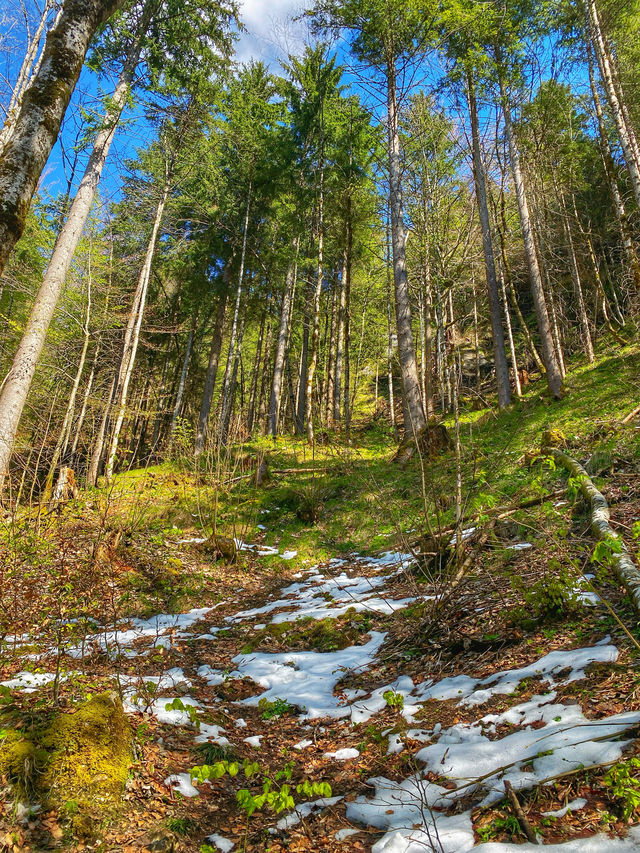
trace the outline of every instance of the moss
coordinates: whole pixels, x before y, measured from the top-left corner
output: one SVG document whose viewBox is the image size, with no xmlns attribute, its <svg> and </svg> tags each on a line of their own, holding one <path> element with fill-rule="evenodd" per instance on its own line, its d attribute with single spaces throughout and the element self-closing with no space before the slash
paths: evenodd
<svg viewBox="0 0 640 853">
<path fill-rule="evenodd" d="M 41 749 L 19 730 L 9 730 L 0 747 L 0 773 L 6 776 L 9 782 L 13 787 L 18 798 L 27 800 L 31 798 L 43 769 L 47 764 L 49 756 L 46 750 Z"/>
<path fill-rule="evenodd" d="M 120 701 L 116 694 L 106 693 L 92 698 L 73 713 L 56 714 L 45 723 L 27 734 L 17 730 L 11 731 L 0 746 L 0 771 L 6 775 L 18 799 L 37 799 L 43 806 L 67 814 L 74 832 L 79 835 L 92 835 L 96 827 L 118 807 L 132 758 L 132 734 Z"/>
</svg>

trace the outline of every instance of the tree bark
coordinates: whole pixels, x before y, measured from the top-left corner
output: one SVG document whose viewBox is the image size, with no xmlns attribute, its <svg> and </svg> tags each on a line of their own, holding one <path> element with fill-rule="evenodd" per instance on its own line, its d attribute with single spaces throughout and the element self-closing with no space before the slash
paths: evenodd
<svg viewBox="0 0 640 853">
<path fill-rule="evenodd" d="M 232 369 L 230 374 L 228 394 L 226 400 L 226 407 L 224 404 L 221 412 L 220 429 L 220 438 L 223 445 L 227 443 L 230 427 L 237 382 L 238 368 L 242 369 L 241 358 L 247 308 L 245 304 L 238 327 L 236 343 L 234 350 Z M 241 407 L 242 405 L 242 399 L 243 387 L 241 382 Z"/>
<path fill-rule="evenodd" d="M 204 450 L 207 433 L 207 427 L 213 396 L 223 340 L 223 331 L 229 292 L 229 285 L 231 270 L 231 261 L 229 260 L 223 273 L 223 286 L 219 296 L 210 348 L 207 368 L 195 442 L 195 455 L 200 455 Z"/>
<path fill-rule="evenodd" d="M 500 269 L 499 276 L 505 319 L 505 323 L 510 350 L 511 361 L 514 378 L 514 382 L 515 394 L 517 398 L 521 398 L 522 392 L 518 365 L 510 314 L 504 279 L 504 275 Z"/>
<path fill-rule="evenodd" d="M 193 310 L 192 319 L 188 336 L 180 378 L 176 395 L 176 399 L 172 415 L 169 434 L 169 440 L 171 441 L 181 412 L 185 386 L 189 369 L 191 358 L 193 342 L 197 323 L 198 313 L 197 308 Z"/>
<path fill-rule="evenodd" d="M 90 340 L 89 324 L 91 311 L 91 267 L 89 258 L 89 265 L 87 287 L 87 300 L 85 322 L 83 328 L 83 345 L 67 406 L 64 419 L 51 461 L 45 487 L 46 501 L 48 498 L 52 487 L 56 469 L 60 460 L 65 454 L 73 421 L 77 394 L 84 369 L 85 362 Z"/>
<path fill-rule="evenodd" d="M 593 363 L 595 358 L 582 286 L 575 250 L 574 244 L 565 204 L 561 198 L 563 229 L 569 258 L 571 274 L 576 302 L 575 307 L 579 322 L 583 346 L 589 363 Z"/>
<path fill-rule="evenodd" d="M 97 135 L 84 174 L 64 225 L 58 235 L 53 252 L 12 365 L 0 395 L 0 492 L 3 478 L 7 471 L 20 419 L 53 316 L 72 260 L 91 208 L 97 187 L 119 119 L 127 99 L 130 81 L 139 59 L 142 37 L 148 26 L 151 17 L 152 1 L 147 0 L 142 15 L 138 35 L 127 57 L 100 130 Z M 0 199 L 0 244 L 2 241 L 2 224 L 5 219 Z M 2 191 L 2 169 L 4 158 L 0 158 L 0 194 Z M 0 268 L 2 265 L 2 249 L 0 245 Z"/>
<path fill-rule="evenodd" d="M 501 52 L 499 47 L 496 47 L 496 57 L 499 73 L 499 82 L 507 140 L 509 148 L 511 166 L 520 217 L 532 293 L 540 337 L 548 387 L 553 397 L 559 400 L 563 395 L 563 382 L 555 350 L 540 268 L 536 249 L 525 184 L 520 162 L 520 158 L 514 134 L 511 111 L 501 71 Z"/>
<path fill-rule="evenodd" d="M 105 470 L 107 481 L 112 480 L 119 438 L 126 410 L 128 391 L 135 361 L 151 272 L 151 268 L 163 215 L 170 188 L 169 177 L 169 168 L 168 163 L 161 197 L 157 206 L 154 218 L 151 236 L 148 244 L 144 262 L 140 273 L 125 335 L 123 353 L 119 371 L 116 397 L 118 406 L 110 443 Z"/>
<path fill-rule="evenodd" d="M 600 150 L 613 202 L 626 256 L 633 275 L 636 287 L 640 289 L 640 262 L 632 239 L 630 226 L 623 199 L 618 186 L 616 171 L 616 166 L 609 141 L 604 115 L 594 76 L 592 43 L 587 39 L 588 68 L 591 92 L 598 126 L 600 143 Z"/>
<path fill-rule="evenodd" d="M 42 55 L 35 61 L 42 36 L 48 21 L 49 15 L 54 7 L 54 0 L 46 0 L 38 25 L 33 35 L 29 38 L 29 43 L 12 91 L 9 103 L 6 109 L 6 117 L 0 133 L 0 159 L 6 145 L 14 132 L 16 119 L 22 103 L 24 93 L 37 73 L 41 63 Z M 54 27 L 61 12 L 61 9 L 56 16 Z"/>
<path fill-rule="evenodd" d="M 610 52 L 601 28 L 599 15 L 595 0 L 586 0 L 587 22 L 588 29 L 600 72 L 603 84 L 618 133 L 637 204 L 640 208 L 640 154 L 632 127 L 627 122 L 625 115 L 625 105 L 615 84 L 614 73 Z"/>
<path fill-rule="evenodd" d="M 266 308 L 262 312 L 253 368 L 251 375 L 251 379 L 247 420 L 247 429 L 249 434 L 252 433 L 255 422 L 255 418 L 257 398 L 262 370 L 263 358 L 263 347 L 265 343 L 265 332 L 267 323 L 267 319 L 271 306 L 271 295 L 269 295 Z"/>
<path fill-rule="evenodd" d="M 65 0 L 56 23 L 47 36 L 39 67 L 24 95 L 12 135 L 5 146 L 0 161 L 0 275 L 2 274 L 11 251 L 23 232 L 30 204 L 43 168 L 58 136 L 62 120 L 81 71 L 87 50 L 96 31 L 122 4 L 123 0 Z M 6 435 L 0 435 L 1 454 L 0 473 L 6 474 Z"/>
<path fill-rule="evenodd" d="M 249 182 L 247 193 L 247 199 L 243 227 L 242 243 L 235 302 L 228 353 L 223 382 L 220 428 L 219 433 L 221 438 L 224 430 L 223 425 L 230 415 L 232 373 L 235 362 L 235 351 L 239 325 L 241 301 L 242 301 L 245 262 L 252 191 L 252 186 Z"/>
<path fill-rule="evenodd" d="M 325 417 L 327 429 L 333 425 L 333 414 L 335 406 L 335 358 L 337 342 L 337 332 L 339 291 L 337 270 L 335 270 L 332 277 L 330 306 L 331 304 L 330 327 L 326 374 L 325 403 Z"/>
<path fill-rule="evenodd" d="M 294 259 L 288 266 L 286 276 L 276 348 L 270 398 L 268 429 L 268 434 L 275 438 L 277 436 L 281 402 L 283 377 L 285 363 L 296 281 L 297 264 Z M 295 252 L 297 258 L 298 242 L 296 239 Z"/>
<path fill-rule="evenodd" d="M 108 421 L 117 386 L 117 374 L 114 374 L 109 391 L 104 403 L 103 412 L 97 436 L 96 437 L 89 467 L 87 474 L 87 484 L 94 487 L 97 485 L 103 454 Z"/>
<path fill-rule="evenodd" d="M 333 423 L 340 423 L 341 415 L 343 391 L 343 369 L 345 350 L 345 338 L 347 303 L 347 288 L 350 265 L 350 255 L 352 238 L 351 231 L 351 202 L 349 197 L 347 201 L 346 234 L 345 245 L 342 257 L 342 264 L 338 310 L 335 367 Z"/>
<path fill-rule="evenodd" d="M 304 416 L 304 422 L 306 427 L 308 442 L 313 443 L 314 439 L 313 416 L 313 387 L 318 357 L 319 342 L 320 304 L 323 280 L 324 248 L 324 166 L 321 161 L 320 167 L 317 215 L 317 236 L 318 240 L 316 278 L 313 300 L 311 330 L 311 346 L 306 378 L 306 386 Z"/>
<path fill-rule="evenodd" d="M 420 391 L 420 384 L 412 330 L 410 299 L 406 261 L 406 239 L 403 216 L 400 152 L 399 121 L 396 86 L 396 71 L 395 64 L 389 64 L 387 71 L 388 145 L 389 167 L 389 182 L 391 233 L 393 256 L 396 321 L 398 340 L 398 349 L 404 392 L 410 423 L 405 424 L 406 435 L 416 435 L 426 427 L 426 423 Z"/>
<path fill-rule="evenodd" d="M 498 400 L 499 408 L 505 408 L 511 401 L 511 395 L 501 316 L 494 250 L 486 188 L 486 174 L 480 144 L 480 133 L 475 90 L 472 75 L 467 75 L 467 94 L 471 124 L 473 170 L 479 218 L 481 227 L 484 259 L 492 334 L 494 359 L 498 392 Z"/>
</svg>

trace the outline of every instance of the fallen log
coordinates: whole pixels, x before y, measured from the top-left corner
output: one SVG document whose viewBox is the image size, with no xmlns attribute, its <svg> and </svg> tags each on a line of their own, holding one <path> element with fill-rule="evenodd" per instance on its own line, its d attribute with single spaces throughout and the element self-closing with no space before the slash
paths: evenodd
<svg viewBox="0 0 640 853">
<path fill-rule="evenodd" d="M 621 425 L 625 425 L 636 417 L 640 412 L 640 406 L 638 406 L 625 416 L 621 421 Z"/>
<path fill-rule="evenodd" d="M 611 565 L 617 577 L 629 594 L 636 610 L 640 613 L 640 573 L 622 539 L 609 525 L 610 511 L 606 500 L 602 494 L 596 487 L 583 466 L 563 451 L 553 448 L 543 448 L 543 452 L 550 456 L 563 467 L 577 480 L 581 494 L 590 507 L 591 521 L 591 530 L 596 540 L 601 541 L 613 539 L 620 543 L 620 553 L 611 553 Z"/>
</svg>

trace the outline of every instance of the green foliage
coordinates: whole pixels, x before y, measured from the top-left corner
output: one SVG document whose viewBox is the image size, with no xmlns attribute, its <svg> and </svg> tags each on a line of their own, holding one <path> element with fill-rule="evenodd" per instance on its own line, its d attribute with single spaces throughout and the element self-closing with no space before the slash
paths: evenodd
<svg viewBox="0 0 640 853">
<path fill-rule="evenodd" d="M 640 807 L 640 780 L 637 775 L 640 768 L 640 759 L 636 757 L 619 763 L 609 769 L 603 780 L 605 785 L 609 788 L 610 795 L 618 801 L 621 809 L 623 819 L 628 820 Z"/>
<path fill-rule="evenodd" d="M 198 823 L 194 819 L 187 817 L 180 818 L 174 817 L 169 817 L 166 822 L 168 829 L 178 835 L 182 836 L 186 836 L 195 831 L 198 827 Z"/>
<path fill-rule="evenodd" d="M 400 712 L 404 707 L 404 696 L 394 690 L 388 690 L 383 693 L 383 697 L 388 707 L 395 709 Z"/>
<path fill-rule="evenodd" d="M 267 720 L 295 713 L 296 707 L 283 698 L 277 697 L 272 702 L 264 698 L 258 701 L 258 706 L 262 719 Z"/>
<path fill-rule="evenodd" d="M 211 779 L 220 779 L 226 774 L 233 778 L 237 777 L 241 771 L 247 780 L 254 780 L 259 787 L 257 792 L 244 787 L 236 792 L 236 800 L 239 807 L 249 818 L 256 811 L 263 810 L 277 814 L 295 807 L 294 792 L 308 798 L 313 796 L 330 797 L 332 792 L 328 783 L 310 781 L 306 779 L 294 788 L 290 785 L 295 765 L 290 761 L 272 775 L 267 770 L 263 770 L 258 763 L 245 759 L 241 765 L 237 762 L 220 761 L 212 765 L 196 766 L 190 770 L 192 778 L 201 782 Z"/>
<path fill-rule="evenodd" d="M 609 568 L 614 562 L 616 556 L 622 553 L 622 542 L 618 536 L 610 535 L 598 542 L 594 548 L 591 557 L 591 562 L 595 563 L 604 568 Z"/>
<path fill-rule="evenodd" d="M 489 842 L 504 833 L 513 838 L 520 834 L 521 830 L 517 819 L 513 814 L 508 816 L 495 818 L 489 825 L 478 829 L 478 835 L 483 843 Z"/>
<path fill-rule="evenodd" d="M 579 604 L 580 585 L 570 567 L 559 559 L 551 558 L 548 563 L 545 575 L 528 588 L 525 588 L 519 575 L 511 578 L 512 586 L 523 596 L 524 606 L 515 610 L 513 615 L 516 621 L 525 622 L 531 620 L 557 619 L 571 614 Z"/>
<path fill-rule="evenodd" d="M 175 710 L 183 712 L 187 714 L 190 722 L 196 729 L 200 729 L 200 721 L 198 717 L 198 712 L 197 707 L 187 703 L 185 703 L 178 697 L 165 704 L 165 708 L 167 711 L 171 711 Z"/>
</svg>

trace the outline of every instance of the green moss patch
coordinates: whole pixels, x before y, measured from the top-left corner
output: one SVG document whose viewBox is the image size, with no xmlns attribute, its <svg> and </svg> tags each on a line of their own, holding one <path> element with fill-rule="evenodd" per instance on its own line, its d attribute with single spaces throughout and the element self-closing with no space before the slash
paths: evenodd
<svg viewBox="0 0 640 853">
<path fill-rule="evenodd" d="M 132 759 L 132 741 L 131 730 L 119 699 L 115 694 L 105 693 L 94 697 L 72 713 L 54 714 L 42 726 L 27 730 L 10 728 L 0 746 L 0 772 L 6 776 L 18 800 L 38 801 L 47 809 L 54 809 L 67 816 L 75 833 L 81 835 L 92 835 L 95 830 L 119 805 Z"/>
</svg>

